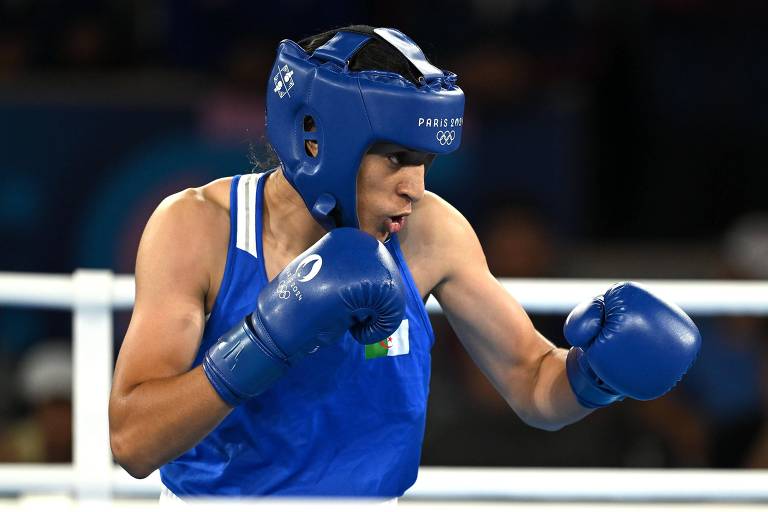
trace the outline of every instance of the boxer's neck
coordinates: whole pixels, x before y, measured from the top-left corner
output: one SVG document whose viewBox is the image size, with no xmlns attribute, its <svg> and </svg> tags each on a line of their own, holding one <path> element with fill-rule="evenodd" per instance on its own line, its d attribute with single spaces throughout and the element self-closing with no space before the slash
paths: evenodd
<svg viewBox="0 0 768 512">
<path fill-rule="evenodd" d="M 324 235 L 327 231 L 316 222 L 307 209 L 301 197 L 284 176 L 281 169 L 269 175 L 265 183 L 263 223 L 263 241 L 270 244 L 271 248 L 282 255 L 298 255 Z"/>
</svg>

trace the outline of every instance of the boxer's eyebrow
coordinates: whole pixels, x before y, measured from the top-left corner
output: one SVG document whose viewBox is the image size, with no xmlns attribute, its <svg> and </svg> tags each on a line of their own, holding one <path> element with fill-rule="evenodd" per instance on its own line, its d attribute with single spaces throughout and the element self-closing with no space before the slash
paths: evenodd
<svg viewBox="0 0 768 512">
<path fill-rule="evenodd" d="M 415 150 L 393 143 L 381 142 L 383 143 L 377 143 L 370 147 L 367 153 L 385 156 L 388 155 L 396 155 L 403 165 L 418 165 L 423 164 L 427 165 L 431 163 L 435 156 L 434 154 Z"/>
<path fill-rule="evenodd" d="M 431 153 L 422 152 L 416 151 L 409 150 L 405 151 L 401 151 L 396 153 L 399 157 L 403 165 L 419 165 L 423 164 L 425 165 L 429 164 L 433 160 L 435 155 Z"/>
</svg>

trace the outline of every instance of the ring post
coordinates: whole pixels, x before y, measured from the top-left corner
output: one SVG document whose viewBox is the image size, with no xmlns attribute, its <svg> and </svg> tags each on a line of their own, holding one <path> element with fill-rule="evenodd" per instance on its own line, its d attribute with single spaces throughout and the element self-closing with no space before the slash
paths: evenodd
<svg viewBox="0 0 768 512">
<path fill-rule="evenodd" d="M 74 289 L 73 322 L 73 463 L 76 478 L 75 493 L 80 500 L 105 500 L 110 498 L 111 478 L 113 463 L 109 441 L 108 406 L 113 358 L 112 290 L 114 277 L 111 271 L 78 269 L 73 276 Z"/>
</svg>

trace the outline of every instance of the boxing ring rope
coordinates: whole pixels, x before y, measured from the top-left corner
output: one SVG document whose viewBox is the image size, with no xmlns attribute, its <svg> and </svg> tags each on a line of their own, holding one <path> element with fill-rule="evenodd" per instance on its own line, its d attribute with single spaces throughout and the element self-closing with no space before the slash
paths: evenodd
<svg viewBox="0 0 768 512">
<path fill-rule="evenodd" d="M 107 411 L 113 359 L 112 311 L 131 309 L 134 298 L 134 278 L 128 275 L 118 275 L 102 270 L 78 270 L 71 275 L 0 273 L 0 306 L 72 310 L 73 317 L 73 464 L 0 464 L 0 494 L 71 493 L 82 498 L 108 498 L 114 495 L 157 496 L 159 485 L 157 473 L 144 480 L 134 480 L 113 463 L 109 448 Z M 406 498 L 419 499 L 529 500 L 540 501 L 712 501 L 743 502 L 768 501 L 768 471 L 758 470 L 713 471 L 709 470 L 552 469 L 427 468 L 420 469 L 418 481 L 406 494 Z M 663 297 L 676 303 L 692 315 L 768 315 L 768 281 L 708 281 L 640 280 Z M 613 280 L 541 279 L 500 279 L 501 283 L 531 313 L 565 314 L 578 303 L 607 289 Z M 427 305 L 430 312 L 440 312 L 439 305 L 431 298 Z"/>
</svg>

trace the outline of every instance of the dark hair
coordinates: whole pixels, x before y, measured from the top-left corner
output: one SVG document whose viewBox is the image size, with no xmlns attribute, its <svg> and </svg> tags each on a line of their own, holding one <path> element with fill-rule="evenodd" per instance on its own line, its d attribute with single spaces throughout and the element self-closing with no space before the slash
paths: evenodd
<svg viewBox="0 0 768 512">
<path fill-rule="evenodd" d="M 349 25 L 349 26 L 337 28 L 301 39 L 298 43 L 307 53 L 311 53 L 327 42 L 340 31 L 354 32 L 372 36 L 352 58 L 349 63 L 349 70 L 357 71 L 375 70 L 393 72 L 418 85 L 422 76 L 415 66 L 399 51 L 375 32 L 373 27 L 366 25 Z M 264 151 L 261 155 L 252 144 L 249 153 L 249 159 L 254 168 L 254 172 L 280 165 L 279 159 L 268 141 L 264 136 Z"/>
<path fill-rule="evenodd" d="M 298 43 L 306 52 L 311 53 L 327 42 L 339 31 L 354 32 L 372 36 L 352 58 L 349 63 L 349 69 L 353 71 L 379 70 L 397 73 L 417 85 L 420 83 L 421 74 L 403 54 L 380 36 L 374 32 L 374 27 L 366 25 L 352 25 L 334 29 L 302 39 Z"/>
</svg>

